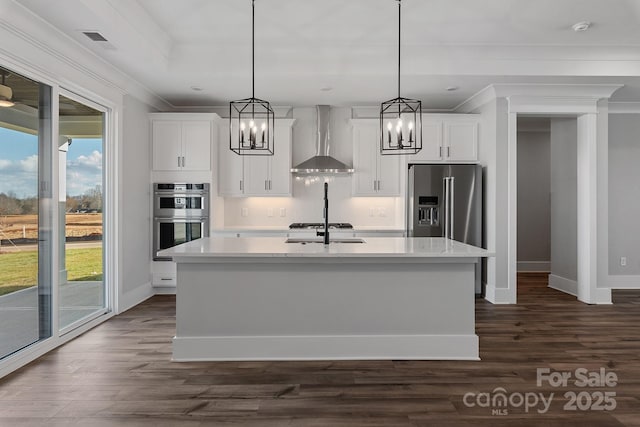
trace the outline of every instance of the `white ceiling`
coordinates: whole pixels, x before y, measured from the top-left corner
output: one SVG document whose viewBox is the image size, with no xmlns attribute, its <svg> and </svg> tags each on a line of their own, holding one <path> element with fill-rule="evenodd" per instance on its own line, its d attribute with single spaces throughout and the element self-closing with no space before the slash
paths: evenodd
<svg viewBox="0 0 640 427">
<path fill-rule="evenodd" d="M 615 94 L 614 101 L 640 101 L 640 0 L 403 0 L 402 95 L 422 99 L 425 109 L 451 109 L 487 85 L 493 83 L 622 83 L 626 86 Z M 93 52 L 116 66 L 175 107 L 216 106 L 251 95 L 251 1 L 245 0 L 30 0 L 17 1 Z M 396 96 L 397 66 L 397 6 L 395 0 L 256 0 L 256 96 L 268 100 L 275 105 L 374 105 Z M 85 37 L 80 30 L 99 31 L 115 49 L 106 49 Z M 576 33 L 570 27 L 578 21 L 593 22 L 590 31 Z M 447 86 L 458 86 L 458 91 L 446 92 Z M 200 92 L 192 91 L 191 86 L 202 87 Z"/>
</svg>

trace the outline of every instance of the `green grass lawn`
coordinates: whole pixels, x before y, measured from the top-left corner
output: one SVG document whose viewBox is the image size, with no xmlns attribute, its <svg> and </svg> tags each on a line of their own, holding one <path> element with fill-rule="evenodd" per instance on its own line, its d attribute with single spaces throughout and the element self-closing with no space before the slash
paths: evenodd
<svg viewBox="0 0 640 427">
<path fill-rule="evenodd" d="M 37 282 L 37 251 L 23 251 L 19 252 L 10 252 L 0 254 L 0 295 L 6 294 L 35 285 Z M 70 249 L 66 250 L 66 265 L 68 272 L 68 281 L 99 281 L 103 279 L 102 268 L 102 247 L 96 248 Z"/>
</svg>

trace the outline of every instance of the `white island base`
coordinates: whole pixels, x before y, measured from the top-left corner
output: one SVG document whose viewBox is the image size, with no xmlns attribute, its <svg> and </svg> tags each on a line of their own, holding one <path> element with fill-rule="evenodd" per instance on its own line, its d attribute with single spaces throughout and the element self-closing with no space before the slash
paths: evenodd
<svg viewBox="0 0 640 427">
<path fill-rule="evenodd" d="M 479 356 L 478 337 L 475 332 L 474 305 L 474 284 L 475 264 L 488 253 L 482 249 L 443 239 L 417 238 L 371 238 L 364 244 L 284 244 L 281 238 L 228 239 L 208 237 L 166 251 L 177 263 L 176 336 L 173 341 L 173 359 L 177 361 L 252 360 L 391 359 L 432 360 L 477 360 Z"/>
</svg>

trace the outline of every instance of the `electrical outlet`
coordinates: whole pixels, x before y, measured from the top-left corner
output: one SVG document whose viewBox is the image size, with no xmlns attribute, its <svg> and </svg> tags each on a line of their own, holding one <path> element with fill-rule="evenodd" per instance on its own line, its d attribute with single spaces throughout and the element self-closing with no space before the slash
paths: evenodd
<svg viewBox="0 0 640 427">
<path fill-rule="evenodd" d="M 248 208 L 244 207 L 242 208 L 241 209 L 241 216 L 243 217 L 247 217 L 248 215 Z"/>
<path fill-rule="evenodd" d="M 386 217 L 386 212 L 385 208 L 379 207 L 378 210 L 378 216 L 381 217 Z"/>
<path fill-rule="evenodd" d="M 280 208 L 280 217 L 286 217 L 286 208 Z"/>
<path fill-rule="evenodd" d="M 269 217 L 273 217 L 274 215 L 273 208 L 267 208 L 267 216 Z"/>
<path fill-rule="evenodd" d="M 621 257 L 620 260 L 620 265 L 622 266 L 626 266 L 627 264 L 627 257 Z"/>
<path fill-rule="evenodd" d="M 370 207 L 369 210 L 369 216 L 372 217 L 375 215 L 375 209 L 372 207 Z"/>
</svg>

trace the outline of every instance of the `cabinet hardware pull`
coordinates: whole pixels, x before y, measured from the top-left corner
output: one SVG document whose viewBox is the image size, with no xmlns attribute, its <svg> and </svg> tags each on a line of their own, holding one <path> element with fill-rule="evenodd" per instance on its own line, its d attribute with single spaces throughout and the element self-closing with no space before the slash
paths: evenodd
<svg viewBox="0 0 640 427">
<path fill-rule="evenodd" d="M 180 167 L 181 165 L 181 163 L 180 156 L 177 157 L 177 163 L 178 161 L 177 166 Z"/>
<path fill-rule="evenodd" d="M 451 147 L 447 146 L 447 156 L 449 159 L 450 155 L 450 148 Z"/>
<path fill-rule="evenodd" d="M 439 157 L 442 158 L 442 146 L 440 146 L 439 149 Z"/>
</svg>

